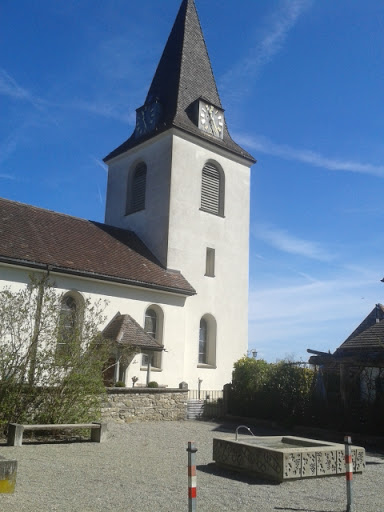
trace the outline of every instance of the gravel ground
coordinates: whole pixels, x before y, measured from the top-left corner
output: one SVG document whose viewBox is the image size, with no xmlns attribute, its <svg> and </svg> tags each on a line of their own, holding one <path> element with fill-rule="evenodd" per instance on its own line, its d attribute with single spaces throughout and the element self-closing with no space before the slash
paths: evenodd
<svg viewBox="0 0 384 512">
<path fill-rule="evenodd" d="M 187 454 L 186 449 L 188 441 L 195 441 L 197 446 L 197 512 L 245 512 L 295 511 L 306 512 L 344 512 L 346 508 L 345 478 L 334 477 L 302 480 L 273 484 L 216 468 L 212 461 L 212 437 L 225 437 L 235 426 L 193 421 L 180 422 L 165 422 L 135 423 L 120 425 L 110 424 L 108 438 L 105 443 L 82 442 L 45 444 L 26 444 L 20 448 L 0 445 L 0 455 L 18 460 L 18 473 L 15 493 L 11 495 L 0 494 L 0 512 L 7 512 L 163 512 L 180 512 L 188 510 L 187 489 Z M 363 475 L 354 475 L 353 485 L 354 497 L 357 512 L 382 512 L 384 497 L 384 455 L 367 453 L 367 466 Z M 267 430 L 253 429 L 256 435 L 268 434 Z"/>
</svg>

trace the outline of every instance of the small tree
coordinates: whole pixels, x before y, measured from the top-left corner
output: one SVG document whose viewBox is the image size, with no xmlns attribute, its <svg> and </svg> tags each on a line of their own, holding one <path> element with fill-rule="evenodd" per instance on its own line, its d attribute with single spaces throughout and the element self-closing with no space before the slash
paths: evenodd
<svg viewBox="0 0 384 512">
<path fill-rule="evenodd" d="M 234 363 L 233 380 L 233 385 L 238 391 L 253 393 L 257 391 L 261 391 L 268 381 L 270 372 L 270 364 L 261 359 L 256 360 L 255 358 L 244 357 Z"/>
<path fill-rule="evenodd" d="M 281 361 L 273 365 L 273 369 L 270 376 L 269 386 L 271 393 L 271 401 L 275 406 L 274 416 L 278 419 L 283 419 L 289 422 L 302 421 L 308 409 L 311 402 L 314 378 L 314 371 L 289 361 Z"/>
<path fill-rule="evenodd" d="M 264 398 L 271 371 L 271 365 L 264 360 L 251 358 L 247 357 L 243 357 L 234 364 L 234 369 L 232 377 L 232 394 L 231 407 L 235 414 L 247 415 L 252 411 L 257 411 L 264 418 L 265 412 Z"/>
<path fill-rule="evenodd" d="M 100 413 L 100 396 L 105 389 L 103 385 L 102 370 L 111 353 L 111 344 L 102 338 L 99 329 L 105 320 L 103 313 L 105 303 L 98 301 L 93 303 L 86 298 L 81 313 L 81 321 L 77 321 L 70 331 L 63 328 L 63 317 L 60 313 L 62 296 L 49 280 L 48 275 L 41 278 L 31 277 L 30 284 L 17 291 L 6 288 L 0 291 L 0 424 L 11 422 L 30 422 L 53 423 L 89 421 L 98 417 Z"/>
<path fill-rule="evenodd" d="M 231 412 L 235 414 L 272 420 L 301 421 L 308 412 L 311 399 L 314 374 L 313 370 L 301 367 L 295 363 L 284 361 L 273 363 L 269 363 L 263 360 L 257 360 L 248 357 L 244 357 L 235 363 L 234 367 L 230 403 Z"/>
</svg>

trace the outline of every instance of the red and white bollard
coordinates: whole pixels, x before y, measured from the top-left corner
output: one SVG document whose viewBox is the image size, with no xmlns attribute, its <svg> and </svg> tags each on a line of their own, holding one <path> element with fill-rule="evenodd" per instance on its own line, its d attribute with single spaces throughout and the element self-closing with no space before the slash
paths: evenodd
<svg viewBox="0 0 384 512">
<path fill-rule="evenodd" d="M 197 494 L 196 489 L 196 456 L 197 448 L 193 442 L 188 442 L 188 446 L 187 450 L 188 454 L 188 504 L 189 504 L 188 508 L 188 512 L 196 512 L 196 498 Z"/>
<path fill-rule="evenodd" d="M 346 476 L 347 500 L 347 507 L 346 512 L 354 512 L 352 507 L 353 503 L 352 496 L 352 490 L 353 468 L 352 460 L 351 447 L 352 442 L 350 436 L 344 436 L 345 450 L 345 454 Z"/>
</svg>

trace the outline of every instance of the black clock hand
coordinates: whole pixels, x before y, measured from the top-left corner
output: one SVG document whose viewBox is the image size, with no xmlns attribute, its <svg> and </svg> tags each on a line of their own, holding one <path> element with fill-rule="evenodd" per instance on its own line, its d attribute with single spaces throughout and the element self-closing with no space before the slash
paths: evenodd
<svg viewBox="0 0 384 512">
<path fill-rule="evenodd" d="M 217 135 L 219 133 L 213 116 L 212 112 L 209 112 L 210 122 L 210 123 L 212 127 L 212 131 Z"/>
</svg>

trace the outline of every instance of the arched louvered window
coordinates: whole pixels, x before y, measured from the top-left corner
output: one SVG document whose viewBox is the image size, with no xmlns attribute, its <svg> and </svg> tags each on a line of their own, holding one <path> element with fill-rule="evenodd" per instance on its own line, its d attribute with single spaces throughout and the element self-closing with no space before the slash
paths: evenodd
<svg viewBox="0 0 384 512">
<path fill-rule="evenodd" d="M 201 210 L 214 214 L 222 216 L 224 215 L 224 174 L 222 170 L 216 166 L 208 162 L 204 167 L 202 171 L 201 205 Z"/>
<path fill-rule="evenodd" d="M 145 207 L 146 184 L 147 168 L 146 164 L 142 162 L 137 165 L 133 172 L 133 174 L 129 184 L 128 198 L 127 205 L 127 214 L 136 212 L 144 209 Z"/>
</svg>

